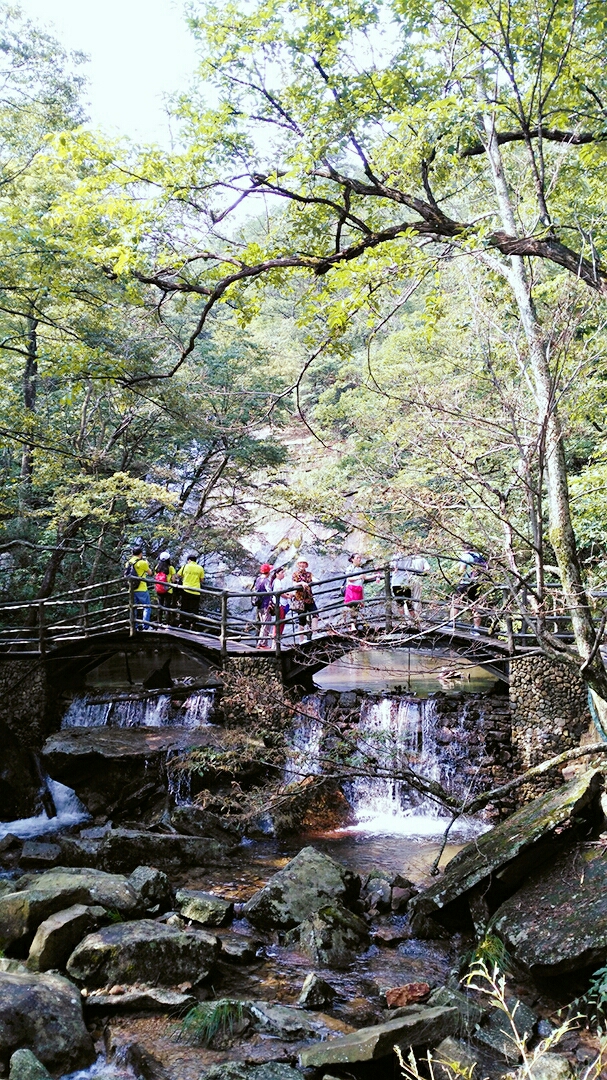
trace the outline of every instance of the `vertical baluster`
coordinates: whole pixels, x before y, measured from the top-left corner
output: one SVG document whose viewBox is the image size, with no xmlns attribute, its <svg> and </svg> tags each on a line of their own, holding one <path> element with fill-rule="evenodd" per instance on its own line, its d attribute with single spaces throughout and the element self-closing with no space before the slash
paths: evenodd
<svg viewBox="0 0 607 1080">
<path fill-rule="evenodd" d="M 384 571 L 385 612 L 385 629 L 387 633 L 391 633 L 393 624 L 392 614 L 392 602 L 391 575 L 390 566 L 388 565 Z"/>
<path fill-rule="evenodd" d="M 228 593 L 224 590 L 221 595 L 221 616 L 220 639 L 220 648 L 222 657 L 227 656 L 227 631 L 228 609 Z"/>
<path fill-rule="evenodd" d="M 277 657 L 281 652 L 281 626 L 280 611 L 282 594 L 280 592 L 273 594 L 275 595 L 274 606 L 275 609 L 274 614 L 275 638 L 275 650 Z"/>
<path fill-rule="evenodd" d="M 40 655 L 43 656 L 46 654 L 46 634 L 45 611 L 44 601 L 40 601 L 38 604 L 38 627 L 39 649 Z"/>
</svg>

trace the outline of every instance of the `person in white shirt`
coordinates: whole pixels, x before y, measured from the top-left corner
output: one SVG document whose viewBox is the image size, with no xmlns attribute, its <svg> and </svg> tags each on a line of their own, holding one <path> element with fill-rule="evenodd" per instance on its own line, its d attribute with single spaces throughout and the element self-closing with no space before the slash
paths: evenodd
<svg viewBox="0 0 607 1080">
<path fill-rule="evenodd" d="M 391 563 L 391 588 L 401 617 L 406 617 L 418 623 L 420 618 L 422 608 L 421 599 L 423 578 L 432 570 L 428 560 L 421 555 L 397 556 Z"/>
</svg>

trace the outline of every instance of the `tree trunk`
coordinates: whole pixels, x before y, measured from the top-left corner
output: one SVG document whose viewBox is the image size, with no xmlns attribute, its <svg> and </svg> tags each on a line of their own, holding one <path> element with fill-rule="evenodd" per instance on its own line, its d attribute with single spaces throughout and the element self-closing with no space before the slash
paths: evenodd
<svg viewBox="0 0 607 1080">
<path fill-rule="evenodd" d="M 26 429 L 32 421 L 36 406 L 38 366 L 37 349 L 37 332 L 38 320 L 32 315 L 26 317 L 27 329 L 26 346 L 27 356 L 23 376 L 23 400 L 26 417 Z M 34 448 L 33 444 L 26 444 L 23 449 L 21 464 L 21 480 L 20 501 L 22 513 L 26 511 L 29 502 L 33 472 L 33 458 Z"/>
<path fill-rule="evenodd" d="M 596 634 L 586 592 L 583 584 L 575 535 L 571 518 L 564 444 L 547 352 L 539 320 L 534 306 L 523 258 L 517 255 L 511 255 L 508 276 L 527 342 L 536 401 L 539 430 L 544 432 L 545 471 L 548 502 L 549 538 L 555 553 L 565 599 L 572 622 L 575 643 L 581 659 L 580 672 L 600 700 L 595 700 L 601 720 L 607 720 L 607 673 L 600 653 L 596 646 Z M 517 226 L 511 202 L 496 133 L 494 116 L 486 112 L 483 119 L 487 141 L 487 151 L 503 226 L 517 236 Z"/>
</svg>

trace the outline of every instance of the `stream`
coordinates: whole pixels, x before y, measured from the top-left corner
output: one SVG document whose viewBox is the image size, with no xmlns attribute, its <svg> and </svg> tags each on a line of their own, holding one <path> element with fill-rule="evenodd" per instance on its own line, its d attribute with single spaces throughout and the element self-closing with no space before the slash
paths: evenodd
<svg viewBox="0 0 607 1080">
<path fill-rule="evenodd" d="M 384 771 L 410 766 L 459 797 L 474 789 L 478 779 L 478 729 L 483 723 L 484 694 L 490 694 L 494 683 L 481 672 L 476 679 L 446 686 L 439 676 L 449 657 L 432 657 L 431 671 L 425 657 L 417 667 L 408 657 L 405 687 L 401 659 L 392 657 L 392 672 L 381 671 L 381 657 L 372 657 L 359 686 L 351 677 L 355 661 L 348 668 L 344 687 L 341 670 L 323 672 L 325 685 L 301 700 L 301 712 L 293 728 L 284 777 L 285 786 L 296 783 L 303 776 L 322 775 L 335 727 L 348 737 L 353 763 L 377 763 Z M 401 876 L 417 887 L 428 882 L 430 868 L 441 848 L 443 834 L 451 819 L 435 802 L 417 793 L 403 781 L 379 776 L 358 775 L 341 784 L 349 810 L 348 819 L 338 828 L 306 830 L 294 837 L 245 839 L 225 865 L 186 868 L 170 875 L 172 888 L 207 889 L 240 906 L 305 846 L 310 844 L 366 878 L 373 870 Z M 421 980 L 443 986 L 456 966 L 461 943 L 454 939 L 421 943 L 410 936 L 406 916 L 387 913 L 373 924 L 370 946 L 347 971 L 320 971 L 340 993 L 333 1012 L 338 1021 L 359 1027 L 376 1021 L 383 988 Z M 61 732 L 113 729 L 123 738 L 141 731 L 212 732 L 216 690 L 205 688 L 138 694 L 135 688 L 96 686 L 65 703 Z M 252 965 L 222 969 L 219 994 L 294 1005 L 311 961 L 273 935 L 261 935 L 256 961 Z M 174 1043 L 175 1021 L 169 1016 L 132 1016 L 117 1014 L 111 1021 L 112 1031 L 150 1047 L 183 1080 L 198 1080 L 201 1067 L 218 1059 L 215 1053 Z M 47 782 L 57 810 L 55 818 L 40 816 L 0 825 L 0 838 L 8 833 L 21 838 L 37 838 L 66 829 L 73 836 L 88 819 L 85 809 L 70 789 L 50 778 Z M 443 866 L 468 840 L 490 826 L 481 817 L 456 821 L 442 855 Z M 91 1068 L 71 1075 L 69 1080 L 131 1080 L 133 1069 L 116 1061 L 108 1066 L 102 1056 Z M 170 781 L 168 794 L 173 805 L 187 806 L 191 800 L 188 776 Z M 372 937 L 384 925 L 399 934 L 393 947 L 385 948 Z M 251 929 L 237 910 L 229 933 L 250 935 Z"/>
</svg>

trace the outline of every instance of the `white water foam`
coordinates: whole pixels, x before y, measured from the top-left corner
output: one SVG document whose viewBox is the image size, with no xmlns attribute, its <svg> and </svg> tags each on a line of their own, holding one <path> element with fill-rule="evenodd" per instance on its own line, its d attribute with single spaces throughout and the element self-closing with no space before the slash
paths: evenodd
<svg viewBox="0 0 607 1080">
<path fill-rule="evenodd" d="M 135 1080 L 136 1075 L 130 1066 L 121 1065 L 114 1062 L 108 1062 L 102 1054 L 90 1067 L 67 1074 L 60 1078 L 60 1080 Z"/>
<path fill-rule="evenodd" d="M 34 817 L 20 819 L 10 822 L 0 822 L 0 839 L 9 834 L 26 839 L 81 823 L 89 819 L 89 815 L 73 790 L 53 780 L 47 780 L 48 787 L 57 811 L 56 816 L 49 818 L 44 812 Z"/>
<path fill-rule="evenodd" d="M 385 698 L 377 702 L 366 703 L 361 710 L 361 734 L 358 743 L 362 761 L 376 761 L 384 772 L 400 771 L 410 765 L 420 777 L 438 782 L 449 792 L 456 786 L 456 779 L 450 767 L 441 763 L 440 749 L 436 740 L 437 715 L 435 701 Z M 440 804 L 416 791 L 406 781 L 369 775 L 356 778 L 343 787 L 355 815 L 356 823 L 343 831 L 379 835 L 395 835 L 424 838 L 441 837 L 452 819 Z M 454 840 L 467 839 L 484 831 L 487 826 L 478 820 L 462 817 L 452 825 L 449 835 Z"/>
<path fill-rule="evenodd" d="M 122 728 L 141 727 L 183 727 L 189 729 L 196 729 L 209 724 L 208 718 L 214 704 L 214 691 L 193 691 L 185 701 L 177 703 L 169 693 L 151 697 L 97 702 L 86 695 L 75 697 L 70 703 L 62 720 L 61 729 L 76 727 L 95 727 L 106 726 Z"/>
</svg>

